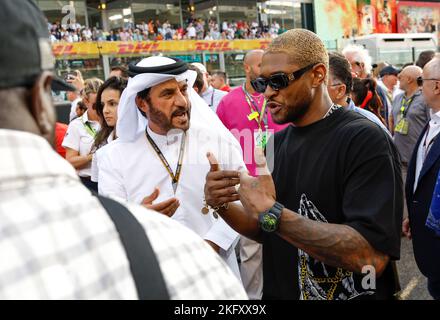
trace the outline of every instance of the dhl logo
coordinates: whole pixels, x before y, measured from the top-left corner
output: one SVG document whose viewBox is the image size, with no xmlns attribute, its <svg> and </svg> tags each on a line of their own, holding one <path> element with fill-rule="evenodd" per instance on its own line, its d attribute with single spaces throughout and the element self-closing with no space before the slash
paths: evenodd
<svg viewBox="0 0 440 320">
<path fill-rule="evenodd" d="M 215 42 L 196 42 L 195 45 L 195 50 L 198 51 L 229 51 L 233 49 L 230 46 L 230 41 L 217 41 Z"/>
<path fill-rule="evenodd" d="M 266 49 L 272 40 L 267 40 L 247 40 L 237 42 L 228 40 L 212 41 L 182 41 L 184 42 L 172 41 L 142 42 L 117 42 L 103 43 L 100 48 L 97 43 L 63 43 L 53 44 L 53 52 L 56 57 L 71 56 L 98 56 L 98 54 L 123 55 L 128 55 L 140 53 L 165 52 L 194 52 L 196 51 L 219 52 L 238 50 Z"/>
<path fill-rule="evenodd" d="M 160 45 L 160 43 L 152 42 L 154 43 L 147 43 L 127 44 L 119 44 L 117 53 L 120 54 L 124 54 L 141 53 L 145 52 L 158 51 L 158 49 Z"/>
<path fill-rule="evenodd" d="M 74 46 L 70 44 L 59 44 L 53 46 L 53 53 L 55 56 L 68 55 L 74 55 L 78 53 L 74 50 Z"/>
<path fill-rule="evenodd" d="M 260 43 L 260 49 L 264 50 L 268 48 L 268 47 L 271 42 L 271 40 L 263 40 L 259 41 Z"/>
</svg>

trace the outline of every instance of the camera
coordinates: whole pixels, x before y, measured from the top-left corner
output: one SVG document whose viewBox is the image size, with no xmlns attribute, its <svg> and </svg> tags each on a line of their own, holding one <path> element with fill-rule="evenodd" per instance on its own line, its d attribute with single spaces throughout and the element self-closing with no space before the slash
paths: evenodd
<svg viewBox="0 0 440 320">
<path fill-rule="evenodd" d="M 76 73 L 74 72 L 67 72 L 64 77 L 65 80 L 72 80 L 76 77 Z"/>
</svg>

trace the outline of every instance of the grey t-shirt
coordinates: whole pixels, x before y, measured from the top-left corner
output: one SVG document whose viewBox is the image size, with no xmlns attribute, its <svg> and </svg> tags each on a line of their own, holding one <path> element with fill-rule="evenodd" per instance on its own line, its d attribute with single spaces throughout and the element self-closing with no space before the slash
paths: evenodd
<svg viewBox="0 0 440 320">
<path fill-rule="evenodd" d="M 402 163 L 408 163 L 411 158 L 412 153 L 419 137 L 422 131 L 429 121 L 430 119 L 430 115 L 428 107 L 426 104 L 421 91 L 417 91 L 413 96 L 412 102 L 410 104 L 406 116 L 409 124 L 408 129 L 408 134 L 404 135 L 398 132 L 394 132 L 394 142 L 401 156 Z M 400 111 L 404 97 L 405 97 L 404 93 L 397 95 L 393 102 L 393 110 L 394 126 L 397 125 L 401 118 L 401 113 Z"/>
</svg>

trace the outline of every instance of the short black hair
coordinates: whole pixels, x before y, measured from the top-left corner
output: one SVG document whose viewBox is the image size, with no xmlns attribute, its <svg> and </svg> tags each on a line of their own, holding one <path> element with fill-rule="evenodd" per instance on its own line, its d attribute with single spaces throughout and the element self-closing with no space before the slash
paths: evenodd
<svg viewBox="0 0 440 320">
<path fill-rule="evenodd" d="M 416 62 L 416 66 L 418 66 L 423 69 L 426 64 L 431 60 L 433 59 L 435 55 L 435 51 L 431 50 L 428 50 L 421 52 Z"/>
<path fill-rule="evenodd" d="M 151 100 L 150 95 L 151 87 L 150 87 L 138 92 L 136 96 L 143 100 L 147 101 L 148 104 L 151 104 Z M 143 111 L 138 107 L 139 112 L 146 118 L 147 118 L 146 113 Z"/>
<path fill-rule="evenodd" d="M 337 52 L 329 52 L 329 63 L 330 71 L 334 78 L 338 80 L 346 86 L 346 95 L 350 94 L 352 90 L 353 80 L 351 70 L 351 66 L 348 60 L 341 54 Z"/>
<path fill-rule="evenodd" d="M 121 77 L 127 79 L 129 77 L 128 72 L 128 68 L 126 66 L 122 65 L 115 65 L 111 67 L 111 71 L 121 71 Z"/>
<path fill-rule="evenodd" d="M 78 101 L 77 106 L 78 107 L 82 110 L 85 111 L 87 110 L 87 106 L 85 105 L 83 101 Z"/>
<path fill-rule="evenodd" d="M 400 70 L 402 71 L 404 69 L 409 66 L 413 66 L 415 64 L 412 62 L 407 62 L 409 63 L 405 63 Z"/>
<path fill-rule="evenodd" d="M 227 76 L 226 72 L 219 70 L 215 70 L 211 72 L 211 74 L 212 76 L 217 75 L 223 78 L 225 83 L 227 82 Z"/>
<path fill-rule="evenodd" d="M 149 94 L 151 90 L 151 87 L 150 87 L 148 88 L 147 88 L 137 93 L 137 97 L 141 98 L 143 100 L 147 100 L 149 98 Z"/>
</svg>

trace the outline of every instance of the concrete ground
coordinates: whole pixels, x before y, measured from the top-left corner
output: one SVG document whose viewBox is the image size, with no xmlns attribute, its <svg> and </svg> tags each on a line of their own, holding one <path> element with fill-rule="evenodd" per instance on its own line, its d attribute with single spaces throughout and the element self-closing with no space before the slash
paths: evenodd
<svg viewBox="0 0 440 320">
<path fill-rule="evenodd" d="M 426 278 L 422 275 L 417 267 L 415 260 L 414 261 L 413 249 L 411 241 L 406 238 L 402 238 L 401 249 L 401 260 L 397 262 L 397 266 L 399 274 L 400 282 L 402 290 L 401 295 L 402 300 L 432 300 L 432 298 L 429 294 L 427 288 L 427 282 Z"/>
</svg>

